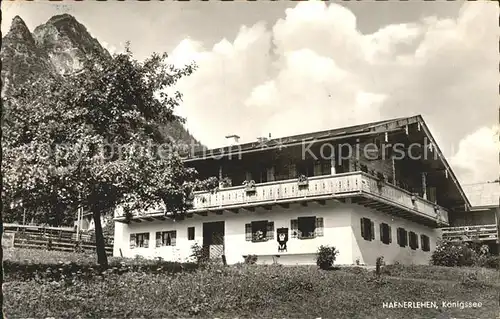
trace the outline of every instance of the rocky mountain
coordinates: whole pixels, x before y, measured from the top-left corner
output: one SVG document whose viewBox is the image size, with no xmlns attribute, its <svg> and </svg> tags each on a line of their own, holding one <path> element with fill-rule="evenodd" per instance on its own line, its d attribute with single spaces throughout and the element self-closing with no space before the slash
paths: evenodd
<svg viewBox="0 0 500 319">
<path fill-rule="evenodd" d="M 2 61 L 1 80 L 2 78 L 2 94 L 7 93 L 11 85 L 23 85 L 29 77 L 34 75 L 39 76 L 46 76 L 47 74 L 54 73 L 55 69 L 50 60 L 47 52 L 38 47 L 34 38 L 24 22 L 20 17 L 16 16 L 13 20 L 9 31 L 2 40 L 2 49 L 0 54 Z"/>
<path fill-rule="evenodd" d="M 1 78 L 2 82 L 2 95 L 8 97 L 10 87 L 24 85 L 29 77 L 42 78 L 48 76 L 57 76 L 78 71 L 83 65 L 85 61 L 98 57 L 105 61 L 112 58 L 108 51 L 102 47 L 98 40 L 92 37 L 84 25 L 77 21 L 72 15 L 64 14 L 51 17 L 47 22 L 36 27 L 32 33 L 19 15 L 13 19 L 10 30 L 2 39 L 2 48 L 0 55 L 2 62 Z M 194 139 L 181 123 L 172 123 L 163 131 L 176 140 L 181 142 L 190 143 Z"/>
<path fill-rule="evenodd" d="M 68 14 L 63 14 L 51 17 L 46 23 L 35 28 L 33 35 L 37 46 L 42 51 L 47 53 L 53 66 L 59 74 L 64 74 L 73 72 L 83 67 L 83 61 L 97 57 L 107 59 L 111 58 L 110 54 L 103 48 L 99 42 L 88 33 L 87 29 L 72 16 Z"/>
</svg>

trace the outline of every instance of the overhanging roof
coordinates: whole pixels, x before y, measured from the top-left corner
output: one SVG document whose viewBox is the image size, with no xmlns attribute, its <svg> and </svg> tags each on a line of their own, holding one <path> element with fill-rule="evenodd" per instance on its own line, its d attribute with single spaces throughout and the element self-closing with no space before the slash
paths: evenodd
<svg viewBox="0 0 500 319">
<path fill-rule="evenodd" d="M 469 184 L 462 186 L 472 206 L 472 209 L 485 209 L 499 207 L 500 201 L 500 183 L 496 182 L 490 183 L 483 183 Z"/>
</svg>

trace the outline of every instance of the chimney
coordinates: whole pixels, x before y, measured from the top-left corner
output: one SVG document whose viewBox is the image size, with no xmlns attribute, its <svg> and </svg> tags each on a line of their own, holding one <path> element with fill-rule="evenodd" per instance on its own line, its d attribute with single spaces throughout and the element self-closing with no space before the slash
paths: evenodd
<svg viewBox="0 0 500 319">
<path fill-rule="evenodd" d="M 239 143 L 240 136 L 233 134 L 234 135 L 229 135 L 224 138 L 228 139 L 232 139 L 229 143 L 229 145 L 234 145 Z"/>
</svg>

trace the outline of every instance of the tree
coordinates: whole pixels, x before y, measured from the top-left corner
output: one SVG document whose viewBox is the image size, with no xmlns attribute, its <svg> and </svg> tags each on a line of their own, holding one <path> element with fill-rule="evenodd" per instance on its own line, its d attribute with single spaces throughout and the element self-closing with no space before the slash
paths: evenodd
<svg viewBox="0 0 500 319">
<path fill-rule="evenodd" d="M 178 152 L 178 145 L 169 137 L 162 134 L 162 130 L 171 123 L 184 121 L 173 113 L 174 108 L 180 104 L 181 93 L 165 94 L 166 89 L 171 88 L 179 79 L 192 73 L 195 65 L 177 69 L 167 63 L 167 55 L 154 54 L 141 64 L 133 58 L 128 48 L 125 53 L 116 55 L 109 61 L 88 62 L 80 72 L 64 77 L 54 77 L 32 80 L 27 86 L 17 89 L 6 103 L 3 130 L 4 164 L 2 168 L 4 183 L 3 202 L 8 203 L 21 199 L 31 214 L 41 220 L 53 215 L 61 219 L 73 215 L 78 207 L 86 207 L 92 212 L 95 228 L 98 264 L 107 265 L 101 221 L 101 213 L 112 212 L 119 204 L 128 212 L 139 209 L 144 210 L 162 203 L 167 211 L 182 214 L 189 208 L 192 193 L 196 188 L 213 186 L 213 181 L 198 181 L 194 170 L 185 168 Z M 13 212 L 6 210 L 6 215 Z"/>
</svg>

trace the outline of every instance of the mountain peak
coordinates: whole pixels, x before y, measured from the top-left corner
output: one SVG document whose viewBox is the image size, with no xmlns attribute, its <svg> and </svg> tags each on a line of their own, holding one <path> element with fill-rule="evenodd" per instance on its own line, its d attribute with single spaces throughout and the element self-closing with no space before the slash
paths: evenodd
<svg viewBox="0 0 500 319">
<path fill-rule="evenodd" d="M 83 67 L 83 61 L 92 60 L 96 58 L 105 60 L 110 58 L 109 54 L 100 44 L 96 39 L 91 36 L 84 25 L 77 21 L 75 17 L 69 14 L 62 14 L 51 17 L 46 23 L 36 27 L 33 33 L 36 42 L 39 48 L 48 53 L 52 63 L 56 68 L 57 72 L 61 74 L 65 74 L 75 72 Z"/>
<path fill-rule="evenodd" d="M 7 34 L 8 37 L 15 37 L 15 38 L 27 40 L 31 42 L 33 41 L 32 35 L 24 21 L 20 16 L 17 15 L 13 18 L 9 32 Z"/>
<path fill-rule="evenodd" d="M 62 20 L 73 21 L 77 21 L 75 17 L 67 13 L 63 13 L 65 14 L 56 15 L 52 16 L 48 21 L 49 22 L 53 22 L 51 23 L 57 22 Z"/>
</svg>

